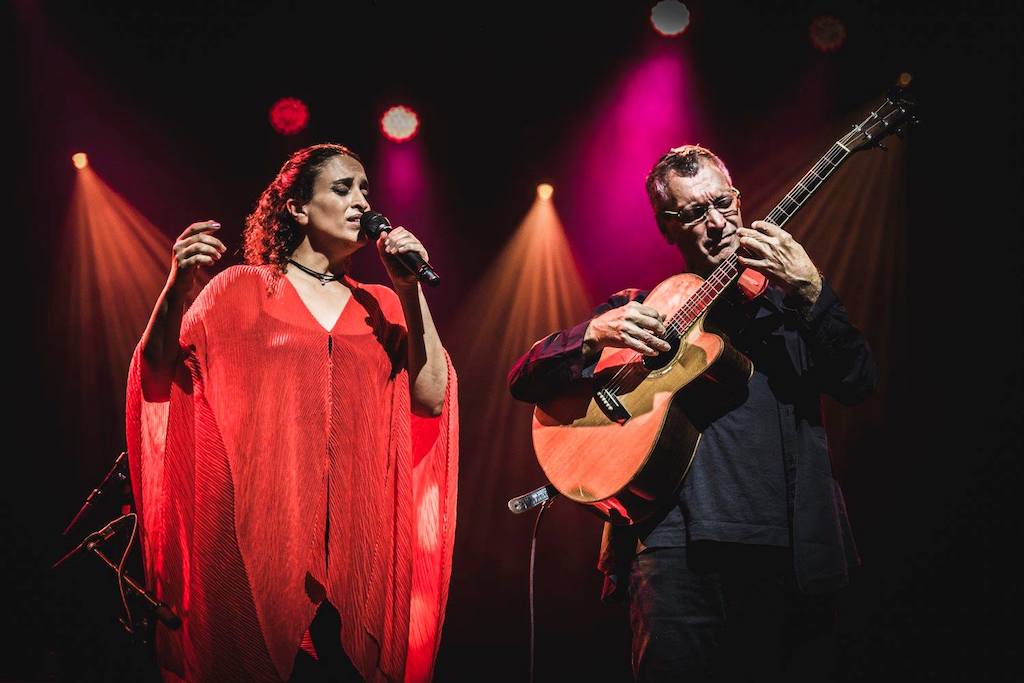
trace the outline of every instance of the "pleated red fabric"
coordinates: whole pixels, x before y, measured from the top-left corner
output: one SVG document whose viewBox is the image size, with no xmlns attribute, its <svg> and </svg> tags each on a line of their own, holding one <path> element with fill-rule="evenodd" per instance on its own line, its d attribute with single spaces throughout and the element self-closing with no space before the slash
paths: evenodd
<svg viewBox="0 0 1024 683">
<path fill-rule="evenodd" d="M 133 490 L 142 525 L 142 543 L 149 586 L 184 619 L 181 630 L 157 629 L 157 649 L 166 678 L 193 681 L 287 681 L 298 649 L 320 601 L 327 598 L 342 615 L 341 646 L 366 680 L 429 680 L 438 648 L 450 575 L 456 511 L 458 422 L 456 377 L 449 360 L 447 393 L 440 418 L 420 419 L 411 414 L 406 355 L 407 334 L 399 300 L 390 288 L 345 280 L 354 294 L 329 332 L 313 317 L 289 281 L 269 266 L 236 266 L 213 278 L 186 313 L 180 338 L 183 358 L 167 400 L 149 400 L 143 394 L 140 349 L 132 359 L 127 396 L 127 435 Z"/>
</svg>

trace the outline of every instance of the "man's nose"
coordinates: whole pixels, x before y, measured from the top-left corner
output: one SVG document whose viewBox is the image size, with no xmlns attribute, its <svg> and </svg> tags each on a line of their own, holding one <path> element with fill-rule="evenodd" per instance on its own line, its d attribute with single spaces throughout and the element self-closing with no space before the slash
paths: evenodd
<svg viewBox="0 0 1024 683">
<path fill-rule="evenodd" d="M 706 223 L 709 229 L 714 229 L 720 231 L 724 229 L 727 224 L 727 222 L 724 216 L 718 209 L 711 205 L 707 210 Z"/>
</svg>

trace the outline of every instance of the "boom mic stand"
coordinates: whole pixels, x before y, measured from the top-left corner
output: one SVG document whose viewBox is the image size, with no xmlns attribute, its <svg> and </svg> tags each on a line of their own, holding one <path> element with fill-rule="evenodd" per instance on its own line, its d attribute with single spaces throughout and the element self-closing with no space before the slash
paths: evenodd
<svg viewBox="0 0 1024 683">
<path fill-rule="evenodd" d="M 154 596 L 129 576 L 123 573 L 122 566 L 116 563 L 100 549 L 99 545 L 116 535 L 116 524 L 129 517 L 136 517 L 134 512 L 117 518 L 100 529 L 89 534 L 75 547 L 54 563 L 50 568 L 55 570 L 84 549 L 94 554 L 115 573 L 121 586 L 140 599 L 159 621 L 172 630 L 180 628 L 181 620 L 168 605 Z M 79 510 L 61 535 L 67 535 L 93 506 L 93 501 L 98 497 L 103 495 L 112 481 L 124 483 L 128 480 L 126 452 L 122 452 L 115 460 L 113 465 L 99 485 L 92 490 Z M 133 625 L 122 619 L 121 623 L 129 633 L 134 633 Z M 123 552 L 127 556 L 134 534 Z"/>
<path fill-rule="evenodd" d="M 128 481 L 127 464 L 127 456 L 126 452 L 122 452 L 115 460 L 111 468 L 97 487 L 91 491 L 78 511 L 64 530 L 62 535 L 68 535 L 86 513 L 92 509 L 94 500 L 103 494 L 112 480 L 121 483 Z"/>
<path fill-rule="evenodd" d="M 156 617 L 170 629 L 175 630 L 181 626 L 181 620 L 164 602 L 156 598 L 130 577 L 120 573 L 118 565 L 99 549 L 99 544 L 115 535 L 115 530 L 109 526 L 88 535 L 78 546 L 70 551 L 53 565 L 50 569 L 56 569 L 69 559 L 84 549 L 92 552 L 123 580 L 125 586 L 151 609 Z"/>
</svg>

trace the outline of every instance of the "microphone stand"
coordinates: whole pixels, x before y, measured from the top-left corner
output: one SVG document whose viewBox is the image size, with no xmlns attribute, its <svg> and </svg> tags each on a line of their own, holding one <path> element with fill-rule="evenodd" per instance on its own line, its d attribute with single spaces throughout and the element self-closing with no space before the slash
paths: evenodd
<svg viewBox="0 0 1024 683">
<path fill-rule="evenodd" d="M 122 585 L 127 587 L 130 592 L 142 600 L 161 623 L 173 630 L 180 628 L 181 620 L 166 603 L 158 599 L 129 576 L 119 570 L 119 566 L 100 549 L 99 545 L 113 537 L 116 533 L 115 523 L 124 518 L 120 518 L 89 534 L 74 548 L 67 553 L 50 567 L 54 570 L 85 549 L 94 554 L 115 573 Z M 62 534 L 66 536 L 93 506 L 93 501 L 104 493 L 112 481 L 123 482 L 128 481 L 127 464 L 127 452 L 122 452 L 115 460 L 111 468 L 97 487 L 91 491 L 82 505 Z M 127 623 L 122 619 L 121 623 L 130 633 L 134 632 L 132 625 Z"/>
<path fill-rule="evenodd" d="M 124 583 L 136 597 L 141 598 L 163 624 L 172 630 L 177 630 L 181 625 L 181 619 L 172 611 L 168 605 L 151 594 L 142 587 L 129 576 L 125 574 L 118 574 L 118 566 L 94 544 L 89 549 L 103 561 L 106 565 L 123 579 Z"/>
<path fill-rule="evenodd" d="M 64 530 L 62 535 L 68 535 L 71 530 L 93 506 L 93 501 L 98 497 L 103 494 L 106 488 L 113 478 L 120 482 L 127 481 L 128 476 L 124 468 L 127 463 L 127 452 L 122 452 L 115 460 L 113 465 L 101 482 L 96 488 L 91 491 L 78 511 Z"/>
<path fill-rule="evenodd" d="M 93 553 L 111 569 L 131 592 L 143 601 L 153 612 L 156 617 L 170 629 L 175 630 L 181 627 L 181 619 L 172 611 L 168 605 L 151 594 L 128 575 L 120 572 L 117 564 L 99 549 L 99 545 L 114 536 L 117 532 L 110 524 L 86 536 L 81 543 L 52 565 L 51 569 L 56 569 L 84 549 Z M 131 626 L 122 621 L 126 629 L 132 632 Z"/>
</svg>

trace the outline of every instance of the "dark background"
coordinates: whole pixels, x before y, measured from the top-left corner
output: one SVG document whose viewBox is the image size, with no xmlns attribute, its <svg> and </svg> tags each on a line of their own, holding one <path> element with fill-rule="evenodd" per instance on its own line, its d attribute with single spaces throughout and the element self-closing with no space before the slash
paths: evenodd
<svg viewBox="0 0 1024 683">
<path fill-rule="evenodd" d="M 123 446 L 123 416 L 112 408 L 90 416 L 89 439 L 67 391 L 74 383 L 64 327 L 50 313 L 64 273 L 57 267 L 74 173 L 68 157 L 83 148 L 107 182 L 171 237 L 192 221 L 214 216 L 227 226 L 238 226 L 287 153 L 303 145 L 331 139 L 364 152 L 372 178 L 379 112 L 393 101 L 411 102 L 426 123 L 420 136 L 433 172 L 430 191 L 443 197 L 445 232 L 454 243 L 433 245 L 434 262 L 449 280 L 431 303 L 443 335 L 465 290 L 479 279 L 525 212 L 535 185 L 562 164 L 567 139 L 619 66 L 653 40 L 644 3 L 480 4 L 454 9 L 381 3 L 210 3 L 150 9 L 143 5 L 80 2 L 46 5 L 17 1 L 8 6 L 15 54 L 12 141 L 13 210 L 8 230 L 9 434 L 3 504 L 4 640 L 0 676 L 15 680 L 137 680 L 146 669 L 145 653 L 120 633 L 113 580 L 88 557 L 56 573 L 46 568 L 70 546 L 59 532 Z M 906 143 L 906 253 L 899 296 L 892 304 L 882 410 L 849 441 L 840 472 L 865 566 L 839 604 L 839 653 L 845 680 L 1010 680 L 1018 670 L 1016 546 L 1021 538 L 1019 499 L 1021 440 L 1021 18 L 1017 3 L 978 3 L 945 10 L 932 3 L 802 2 L 694 2 L 688 41 L 693 66 L 702 72 L 721 154 L 742 170 L 770 162 L 771 145 L 753 145 L 743 134 L 753 108 L 782 109 L 799 74 L 828 59 L 831 106 L 841 113 L 877 94 L 903 70 L 912 73 L 922 121 Z M 531 520 L 494 512 L 506 499 L 542 482 L 528 452 L 520 465 L 481 466 L 495 453 L 465 451 L 459 529 L 449 612 L 437 670 L 437 680 L 524 680 L 528 661 L 527 565 Z M 584 512 L 562 504 L 546 519 L 538 553 L 537 679 L 628 678 L 628 635 L 624 610 L 597 604 L 596 522 Z M 293 138 L 277 136 L 264 115 L 274 99 L 300 95 L 314 112 L 309 129 Z M 837 54 L 820 55 L 806 41 L 810 19 L 831 12 L 846 22 L 848 42 Z M 95 386 L 97 404 L 117 407 L 121 387 Z M 498 491 L 497 499 L 480 499 L 479 490 Z M 488 538 L 486 549 L 466 540 Z"/>
</svg>

